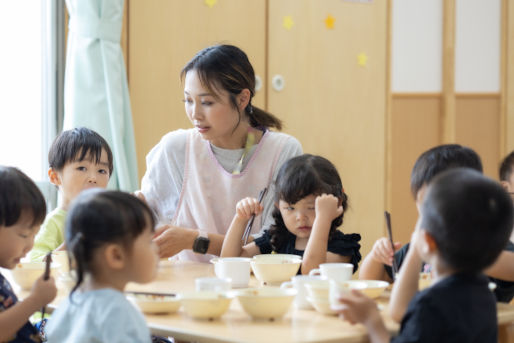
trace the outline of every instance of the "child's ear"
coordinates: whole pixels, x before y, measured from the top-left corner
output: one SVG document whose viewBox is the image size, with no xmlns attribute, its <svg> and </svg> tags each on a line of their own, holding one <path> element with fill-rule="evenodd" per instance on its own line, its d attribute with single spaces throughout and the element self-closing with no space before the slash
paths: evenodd
<svg viewBox="0 0 514 343">
<path fill-rule="evenodd" d="M 421 239 L 422 243 L 422 248 L 421 246 L 422 252 L 426 255 L 433 254 L 437 249 L 437 244 L 435 240 L 432 235 L 425 230 L 421 230 L 420 234 L 422 235 Z"/>
<path fill-rule="evenodd" d="M 104 253 L 105 263 L 112 269 L 118 270 L 123 268 L 125 264 L 125 256 L 123 248 L 118 244 L 109 244 L 104 248 Z"/>
<path fill-rule="evenodd" d="M 48 175 L 50 182 L 56 186 L 60 186 L 61 184 L 61 180 L 59 175 L 57 171 L 53 168 L 49 168 L 48 171 Z"/>
<path fill-rule="evenodd" d="M 278 209 L 279 209 L 279 204 L 276 202 L 274 202 L 274 206 Z"/>
</svg>

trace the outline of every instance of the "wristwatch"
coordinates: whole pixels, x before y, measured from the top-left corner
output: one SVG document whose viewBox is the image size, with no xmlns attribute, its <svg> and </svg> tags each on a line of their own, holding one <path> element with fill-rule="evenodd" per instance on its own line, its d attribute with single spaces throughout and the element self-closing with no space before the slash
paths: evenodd
<svg viewBox="0 0 514 343">
<path fill-rule="evenodd" d="M 195 240 L 193 244 L 193 250 L 195 253 L 204 254 L 207 252 L 210 242 L 207 232 L 203 231 L 198 231 L 198 235 Z"/>
</svg>

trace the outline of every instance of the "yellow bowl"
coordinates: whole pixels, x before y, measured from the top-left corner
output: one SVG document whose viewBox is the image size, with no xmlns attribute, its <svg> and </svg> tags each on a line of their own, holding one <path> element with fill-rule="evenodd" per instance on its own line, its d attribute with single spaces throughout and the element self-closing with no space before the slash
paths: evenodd
<svg viewBox="0 0 514 343">
<path fill-rule="evenodd" d="M 228 309 L 234 295 L 230 292 L 197 291 L 193 291 L 191 292 L 186 292 L 179 294 L 179 298 L 185 312 L 189 316 L 195 319 L 215 319 L 221 317 Z"/>
<path fill-rule="evenodd" d="M 422 272 L 421 274 L 420 272 L 419 278 L 418 289 L 421 290 L 422 290 L 430 286 L 432 282 L 431 275 L 430 273 Z"/>
<path fill-rule="evenodd" d="M 359 290 L 366 295 L 371 298 L 376 298 L 380 296 L 385 290 L 389 285 L 389 283 L 385 281 L 377 280 L 355 280 L 355 282 L 364 283 L 365 283 L 365 288 Z M 347 282 L 351 282 L 353 281 L 349 281 Z"/>
<path fill-rule="evenodd" d="M 315 297 L 307 297 L 307 299 L 312 305 L 316 311 L 326 315 L 335 315 L 337 312 L 331 309 L 330 302 L 328 299 Z"/>
<path fill-rule="evenodd" d="M 257 279 L 263 283 L 268 284 L 279 284 L 290 279 L 292 276 L 296 275 L 300 267 L 302 261 L 300 256 L 296 255 L 282 254 L 266 254 L 262 255 L 255 255 L 250 263 L 252 270 Z"/>
<path fill-rule="evenodd" d="M 138 306 L 142 312 L 147 313 L 173 313 L 177 311 L 180 307 L 180 303 L 179 299 L 175 296 L 150 295 L 140 294 L 130 294 L 126 297 Z"/>
<path fill-rule="evenodd" d="M 309 281 L 305 283 L 305 287 L 307 291 L 309 297 L 314 298 L 323 298 L 328 300 L 329 296 L 329 280 L 325 279 L 318 279 L 320 280 L 315 280 Z"/>
<path fill-rule="evenodd" d="M 289 309 L 297 293 L 295 289 L 290 288 L 284 289 L 277 287 L 264 287 L 262 288 L 255 288 L 240 290 L 236 292 L 236 295 L 245 312 L 255 319 L 272 319 L 281 318 Z"/>
<path fill-rule="evenodd" d="M 13 281 L 22 289 L 27 290 L 31 289 L 33 285 L 38 278 L 44 274 L 46 262 L 20 262 L 10 271 Z M 51 274 L 61 267 L 58 263 L 52 263 L 50 267 L 51 271 Z"/>
</svg>

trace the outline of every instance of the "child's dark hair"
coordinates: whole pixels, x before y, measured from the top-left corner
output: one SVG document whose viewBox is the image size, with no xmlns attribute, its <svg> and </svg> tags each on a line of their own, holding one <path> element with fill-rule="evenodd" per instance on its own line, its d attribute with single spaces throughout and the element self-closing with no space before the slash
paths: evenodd
<svg viewBox="0 0 514 343">
<path fill-rule="evenodd" d="M 96 250 L 107 243 L 120 243 L 130 251 L 134 240 L 149 226 L 154 230 L 155 220 L 151 210 L 144 202 L 131 194 L 119 191 L 109 191 L 101 189 L 91 189 L 82 192 L 72 204 L 67 216 L 65 228 L 65 237 L 67 249 L 70 254 L 70 264 L 72 256 L 76 265 L 77 281 L 72 293 L 80 286 L 84 279 L 84 274 L 91 271 L 91 263 Z"/>
<path fill-rule="evenodd" d="M 449 267 L 458 272 L 479 272 L 493 263 L 507 244 L 511 234 L 513 222 L 513 205 L 511 199 L 498 183 L 473 170 L 466 168 L 457 168 L 442 173 L 435 178 L 428 188 L 421 212 L 422 221 L 421 228 L 427 231 L 435 240 L 440 257 Z"/>
<path fill-rule="evenodd" d="M 102 148 L 106 150 L 108 161 L 109 175 L 112 175 L 113 169 L 113 156 L 110 148 L 105 139 L 93 130 L 84 127 L 80 127 L 65 131 L 56 137 L 51 146 L 48 155 L 49 166 L 57 171 L 61 171 L 64 167 L 66 163 L 77 161 L 82 161 L 87 157 L 96 163 L 100 163 Z"/>
<path fill-rule="evenodd" d="M 499 171 L 499 175 L 500 181 L 506 181 L 508 182 L 510 178 L 513 171 L 514 161 L 514 152 L 513 150 L 510 154 L 505 157 L 501 163 Z"/>
<path fill-rule="evenodd" d="M 332 221 L 329 237 L 329 240 L 337 228 L 342 225 L 344 214 L 348 206 L 348 197 L 344 192 L 342 182 L 335 166 L 328 160 L 322 157 L 308 154 L 304 154 L 299 156 L 292 158 L 283 164 L 278 173 L 275 183 L 276 190 L 275 201 L 277 203 L 282 200 L 290 204 L 294 204 L 307 196 L 312 195 L 331 194 L 340 199 L 344 212 Z M 287 230 L 279 209 L 275 208 L 272 213 L 275 223 L 269 230 L 271 238 L 271 245 L 274 251 L 278 251 L 287 241 L 291 233 Z"/>
<path fill-rule="evenodd" d="M 187 64 L 181 71 L 181 78 L 184 79 L 187 73 L 192 70 L 196 71 L 202 85 L 208 89 L 213 96 L 217 97 L 216 89 L 222 89 L 228 92 L 230 101 L 232 106 L 237 109 L 236 96 L 244 89 L 250 90 L 250 100 L 243 113 L 248 117 L 251 126 L 256 128 L 263 127 L 271 127 L 280 130 L 282 127 L 282 122 L 273 115 L 252 105 L 251 100 L 255 94 L 255 77 L 254 70 L 245 53 L 240 49 L 232 45 L 215 45 L 204 49 L 197 53 Z"/>
<path fill-rule="evenodd" d="M 45 200 L 39 189 L 31 179 L 21 171 L 14 167 L 0 166 L 0 226 L 7 227 L 14 225 L 20 221 L 22 215 L 31 215 L 30 227 L 42 224 L 46 215 L 46 205 Z"/>
<path fill-rule="evenodd" d="M 454 168 L 463 167 L 470 168 L 483 173 L 482 163 L 478 154 L 470 148 L 456 144 L 447 144 L 434 147 L 422 153 L 416 161 L 411 173 L 411 189 L 412 195 L 416 198 L 418 192 L 424 185 L 428 185 L 431 180 L 438 174 L 443 171 Z"/>
</svg>

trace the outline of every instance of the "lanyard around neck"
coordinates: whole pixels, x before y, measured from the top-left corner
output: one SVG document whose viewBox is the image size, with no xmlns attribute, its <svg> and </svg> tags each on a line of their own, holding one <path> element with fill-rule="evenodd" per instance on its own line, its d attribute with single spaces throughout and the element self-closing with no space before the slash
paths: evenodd
<svg viewBox="0 0 514 343">
<path fill-rule="evenodd" d="M 244 148 L 243 153 L 236 166 L 232 172 L 233 175 L 237 175 L 241 173 L 243 165 L 244 158 L 245 158 L 250 150 L 254 144 L 255 140 L 255 134 L 252 132 L 248 132 L 246 138 L 246 140 Z"/>
</svg>

